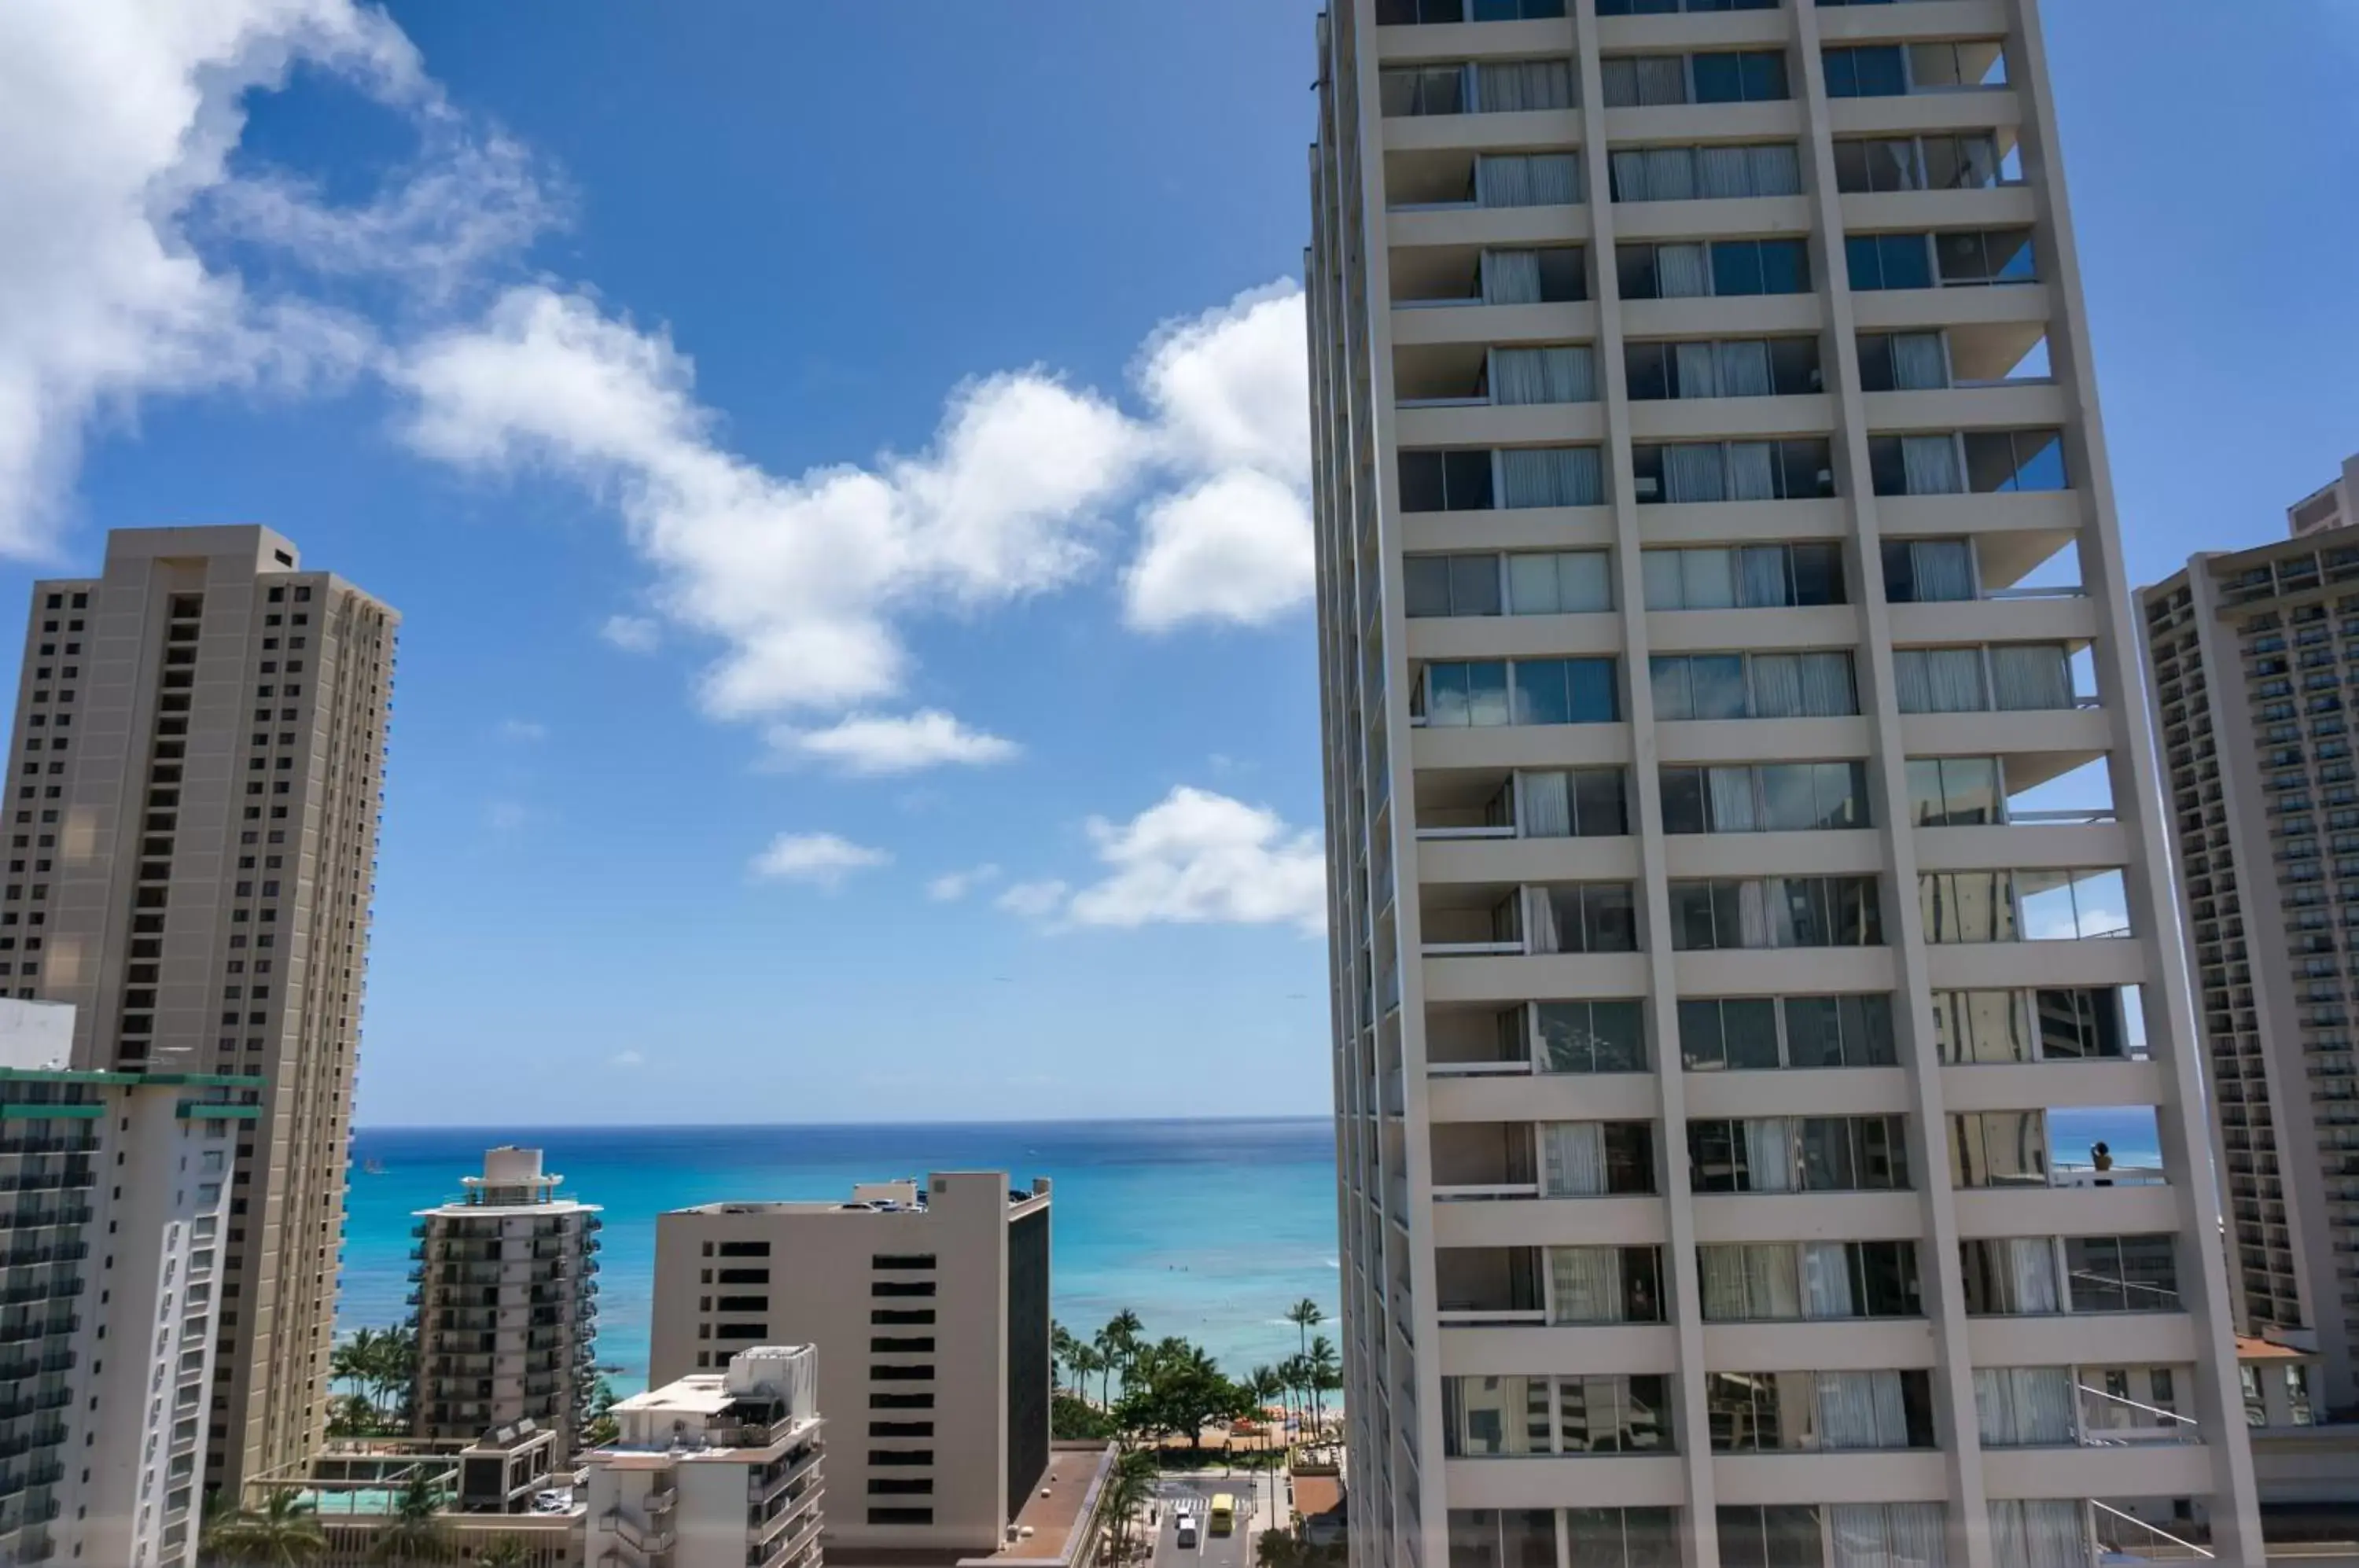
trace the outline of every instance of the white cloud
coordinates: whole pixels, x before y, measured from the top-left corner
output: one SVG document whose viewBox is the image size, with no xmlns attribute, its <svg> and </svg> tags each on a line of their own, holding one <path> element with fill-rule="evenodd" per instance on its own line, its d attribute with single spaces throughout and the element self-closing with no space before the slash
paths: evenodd
<svg viewBox="0 0 2359 1568">
<path fill-rule="evenodd" d="M 549 731 L 545 724 L 537 721 L 510 718 L 501 723 L 500 733 L 505 739 L 526 743 L 537 743 L 548 738 Z"/>
<path fill-rule="evenodd" d="M 1126 620 L 1137 629 L 1160 633 L 1191 620 L 1222 620 L 1248 625 L 1268 622 L 1308 599 L 1314 582 L 1314 551 L 1310 523 L 1301 494 L 1278 477 L 1242 467 L 1220 474 L 1188 491 L 1152 501 L 1144 510 L 1141 550 L 1124 573 Z"/>
<path fill-rule="evenodd" d="M 1045 919 L 1056 913 L 1062 907 L 1069 890 L 1068 884 L 1056 878 L 1015 884 L 1005 890 L 995 902 L 997 908 L 1028 918 Z"/>
<path fill-rule="evenodd" d="M 1274 811 L 1215 793 L 1182 785 L 1125 823 L 1093 817 L 1085 826 L 1105 874 L 1099 881 L 1074 890 L 1059 882 L 1024 884 L 1009 889 L 998 902 L 1016 912 L 1068 925 L 1130 928 L 1157 923 L 1292 924 L 1310 933 L 1323 929 L 1326 899 L 1324 855 L 1318 833 L 1292 829 Z"/>
<path fill-rule="evenodd" d="M 804 730 L 780 724 L 768 732 L 767 742 L 781 763 L 818 762 L 858 777 L 914 772 L 942 765 L 989 766 L 1013 760 L 1022 750 L 1015 742 L 968 726 L 945 711 L 929 709 L 905 715 L 853 714 L 826 729 Z"/>
<path fill-rule="evenodd" d="M 962 899 L 970 892 L 996 879 L 1000 874 L 1000 867 L 995 864 L 984 864 L 939 876 L 928 882 L 926 890 L 929 898 L 936 902 L 951 902 Z"/>
<path fill-rule="evenodd" d="M 801 881 L 833 890 L 851 874 L 888 864 L 892 856 L 883 850 L 854 844 L 832 833 L 800 834 L 780 833 L 752 861 L 751 869 L 756 877 L 767 880 Z"/>
<path fill-rule="evenodd" d="M 626 1049 L 613 1055 L 609 1060 L 611 1066 L 623 1069 L 633 1069 L 645 1065 L 646 1056 L 638 1051 Z"/>
<path fill-rule="evenodd" d="M 607 643 L 626 652 L 638 653 L 653 652 L 659 645 L 661 637 L 659 623 L 649 617 L 622 614 L 608 616 L 598 634 Z"/>
<path fill-rule="evenodd" d="M 502 138 L 476 136 L 424 75 L 412 45 L 380 10 L 340 0 L 24 0 L 0 6 L 0 204 L 8 234 L 0 255 L 0 552 L 35 554 L 46 550 L 85 428 L 94 419 L 128 420 L 145 397 L 224 388 L 300 387 L 344 376 L 376 354 L 374 330 L 321 292 L 255 286 L 218 259 L 226 241 L 267 253 L 311 283 L 368 270 L 446 294 L 462 271 L 527 237 L 549 216 L 518 149 Z M 277 89 L 299 65 L 335 79 L 396 111 L 414 132 L 419 151 L 358 207 L 330 208 L 296 175 L 232 167 L 249 92 Z"/>
</svg>

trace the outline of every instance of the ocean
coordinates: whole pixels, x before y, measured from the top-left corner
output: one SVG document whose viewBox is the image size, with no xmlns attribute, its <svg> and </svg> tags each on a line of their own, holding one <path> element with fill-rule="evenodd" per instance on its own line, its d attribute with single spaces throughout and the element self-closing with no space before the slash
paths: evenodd
<svg viewBox="0 0 2359 1568">
<path fill-rule="evenodd" d="M 1058 1321 L 1084 1338 L 1125 1308 L 1137 1312 L 1150 1339 L 1176 1334 L 1201 1345 L 1232 1374 L 1295 1353 L 1299 1333 L 1281 1314 L 1306 1296 L 1336 1313 L 1338 1274 L 1332 1121 L 1321 1118 L 895 1126 L 356 1129 L 338 1313 L 339 1332 L 403 1322 L 414 1212 L 455 1198 L 462 1176 L 479 1173 L 484 1148 L 507 1142 L 544 1149 L 547 1169 L 565 1177 L 560 1193 L 603 1208 L 598 1354 L 619 1393 L 636 1391 L 646 1381 L 656 1216 L 664 1210 L 719 1200 L 808 1200 L 848 1197 L 853 1182 L 951 1170 L 1006 1170 L 1019 1185 L 1042 1175 L 1053 1181 L 1052 1310 Z"/>
<path fill-rule="evenodd" d="M 646 1381 L 656 1214 L 664 1210 L 720 1200 L 832 1199 L 848 1196 L 853 1181 L 963 1169 L 1006 1170 L 1018 1183 L 1041 1174 L 1053 1181 L 1052 1312 L 1084 1338 L 1125 1308 L 1138 1312 L 1150 1339 L 1176 1334 L 1203 1345 L 1232 1375 L 1294 1353 L 1299 1336 L 1281 1314 L 1306 1295 L 1333 1317 L 1339 1287 L 1332 1122 L 1324 1118 L 894 1126 L 506 1128 L 361 1128 L 353 1135 L 353 1165 L 338 1315 L 340 1332 L 403 1322 L 414 1212 L 454 1198 L 489 1144 L 516 1143 L 544 1149 L 548 1169 L 565 1177 L 561 1193 L 603 1207 L 599 1355 L 619 1392 L 636 1392 Z M 2090 1144 L 2104 1138 L 2122 1166 L 2158 1163 L 2152 1111 L 2104 1108 L 2051 1112 L 2049 1137 L 2057 1160 L 2083 1163 Z"/>
</svg>

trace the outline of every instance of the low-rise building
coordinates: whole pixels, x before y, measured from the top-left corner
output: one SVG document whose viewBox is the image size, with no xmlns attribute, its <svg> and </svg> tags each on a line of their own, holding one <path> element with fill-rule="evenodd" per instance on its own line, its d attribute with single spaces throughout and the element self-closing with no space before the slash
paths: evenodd
<svg viewBox="0 0 2359 1568">
<path fill-rule="evenodd" d="M 822 1454 L 816 1356 L 811 1345 L 742 1348 L 718 1371 L 684 1375 L 612 1407 L 618 1432 L 613 1442 L 582 1454 L 587 1510 L 586 1557 L 592 1563 L 636 1565 L 659 1562 L 670 1568 L 819 1568 L 821 1556 Z"/>
<path fill-rule="evenodd" d="M 411 1302 L 417 1309 L 416 1436 L 461 1441 L 495 1428 L 527 1421 L 556 1433 L 559 1463 L 571 1454 L 595 1387 L 594 1351 L 599 1208 L 556 1195 L 562 1177 L 544 1171 L 540 1149 L 502 1146 L 485 1151 L 483 1175 L 465 1177 L 462 1200 L 419 1213 Z"/>
<path fill-rule="evenodd" d="M 235 1128 L 257 1116 L 262 1079 L 246 1075 L 67 1070 L 73 1009 L 64 1005 L 0 1000 L 0 1563 L 78 1561 L 136 1568 L 184 1568 L 195 1559 L 212 1365 L 219 1263 Z"/>
<path fill-rule="evenodd" d="M 1005 1172 L 935 1172 L 927 1179 L 858 1184 L 848 1202 L 722 1203 L 666 1213 L 658 1218 L 650 1362 L 653 1382 L 723 1368 L 747 1345 L 806 1342 L 818 1349 L 819 1404 L 837 1422 L 830 1465 L 838 1500 L 829 1518 L 827 1552 L 839 1563 L 872 1552 L 889 1563 L 915 1553 L 960 1555 L 999 1551 L 1049 1463 L 1049 1182 L 1012 1191 Z"/>
</svg>

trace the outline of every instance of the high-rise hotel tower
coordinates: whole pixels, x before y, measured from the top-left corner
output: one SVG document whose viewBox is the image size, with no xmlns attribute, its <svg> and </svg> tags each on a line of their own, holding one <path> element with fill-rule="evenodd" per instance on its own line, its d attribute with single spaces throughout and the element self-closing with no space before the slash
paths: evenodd
<svg viewBox="0 0 2359 1568">
<path fill-rule="evenodd" d="M 74 1004 L 73 1065 L 94 1071 L 261 1075 L 261 1116 L 238 1132 L 217 1279 L 216 1372 L 208 1421 L 204 1486 L 229 1487 L 264 1469 L 307 1460 L 324 1432 L 351 1106 L 373 883 L 397 618 L 389 607 L 329 573 L 301 570 L 294 543 L 258 526 L 114 530 L 100 576 L 33 584 L 7 785 L 7 874 L 0 888 L 0 985 L 18 997 Z"/>
<path fill-rule="evenodd" d="M 1353 1561 L 1454 1568 L 1896 1563 L 2018 1568 L 2203 1536 L 2223 1563 L 2260 1557 L 2223 1258 L 2131 617 L 2035 1 L 1337 0 L 1321 23 L 1310 303 Z"/>
</svg>

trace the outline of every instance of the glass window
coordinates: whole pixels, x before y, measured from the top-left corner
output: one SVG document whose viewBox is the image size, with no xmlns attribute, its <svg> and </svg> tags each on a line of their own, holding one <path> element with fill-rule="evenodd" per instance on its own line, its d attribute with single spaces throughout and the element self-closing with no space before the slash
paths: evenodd
<svg viewBox="0 0 2359 1568">
<path fill-rule="evenodd" d="M 1404 559 L 1406 613 L 1411 617 L 1494 615 L 1502 613 L 1498 557 L 1485 553 L 1440 556 L 1410 556 Z"/>
<path fill-rule="evenodd" d="M 1488 509 L 1493 506 L 1492 456 L 1487 450 L 1404 450 L 1399 453 L 1398 467 L 1403 512 Z"/>
<path fill-rule="evenodd" d="M 1613 608 L 1607 551 L 1520 552 L 1506 556 L 1509 609 L 1515 615 L 1603 612 Z"/>
<path fill-rule="evenodd" d="M 1848 235 L 1844 244 L 1850 287 L 1855 290 L 1926 289 L 1933 286 L 1933 272 L 1925 235 L 1921 234 Z"/>
<path fill-rule="evenodd" d="M 1903 95 L 1908 89 L 1903 49 L 1897 44 L 1844 48 L 1827 48 L 1822 50 L 1826 93 L 1833 98 Z"/>
<path fill-rule="evenodd" d="M 2022 430 L 1970 432 L 1963 435 L 1967 488 L 1976 494 L 2023 492 L 2059 491 L 2067 487 L 2060 431 Z"/>
<path fill-rule="evenodd" d="M 1535 1015 L 1539 1036 L 1541 1071 L 1551 1073 L 1625 1073 L 1647 1070 L 1639 1002 L 1634 1000 L 1535 1004 Z"/>
<path fill-rule="evenodd" d="M 1843 193 L 1886 193 L 1926 189 L 1928 181 L 1919 169 L 1919 143 L 1909 138 L 1842 139 L 1833 143 L 1838 189 Z"/>
</svg>

